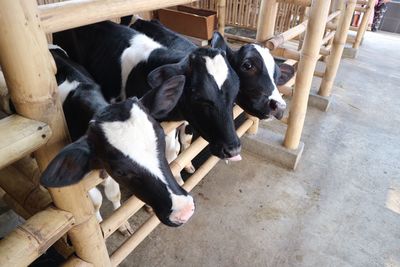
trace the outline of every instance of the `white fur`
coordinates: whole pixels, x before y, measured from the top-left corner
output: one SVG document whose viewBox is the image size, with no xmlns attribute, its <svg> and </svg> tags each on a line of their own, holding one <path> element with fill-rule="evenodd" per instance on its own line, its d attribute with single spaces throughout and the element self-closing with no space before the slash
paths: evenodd
<svg viewBox="0 0 400 267">
<path fill-rule="evenodd" d="M 121 90 L 120 95 L 122 100 L 126 100 L 126 95 L 125 88 L 127 80 L 129 74 L 136 65 L 142 61 L 146 61 L 153 50 L 157 49 L 162 47 L 162 45 L 156 42 L 152 39 L 143 34 L 136 34 L 130 41 L 130 46 L 124 50 L 121 56 L 121 75 L 122 79 Z"/>
<path fill-rule="evenodd" d="M 203 57 L 205 59 L 206 63 L 206 67 L 209 74 L 213 77 L 217 84 L 220 90 L 224 83 L 227 78 L 228 74 L 228 67 L 222 55 L 218 54 L 213 58 L 211 58 L 207 56 Z"/>
<path fill-rule="evenodd" d="M 103 220 L 101 215 L 100 212 L 100 208 L 102 204 L 102 200 L 103 200 L 101 192 L 95 187 L 88 191 L 88 193 L 93 203 L 95 210 L 96 217 L 99 223 L 100 222 Z"/>
<path fill-rule="evenodd" d="M 148 119 L 146 114 L 138 105 L 134 104 L 131 110 L 131 116 L 128 120 L 124 121 L 106 122 L 102 123 L 102 128 L 109 143 L 112 145 L 122 153 L 130 158 L 148 171 L 165 184 L 172 200 L 172 211 L 179 211 L 181 207 L 194 202 L 191 196 L 184 196 L 176 195 L 171 191 L 163 174 L 160 168 L 160 164 L 158 159 L 157 142 L 157 138 L 152 124 Z"/>
<path fill-rule="evenodd" d="M 70 82 L 67 78 L 65 81 L 58 86 L 59 94 L 61 101 L 61 103 L 65 103 L 64 102 L 68 95 L 71 91 L 76 89 L 79 85 L 80 84 L 78 81 L 74 81 Z"/>
<path fill-rule="evenodd" d="M 122 153 L 130 158 L 166 184 L 167 184 L 165 178 L 162 173 L 158 159 L 157 140 L 155 131 L 145 112 L 136 104 L 134 104 L 131 110 L 131 116 L 128 120 L 124 121 L 106 122 L 102 123 L 102 128 L 109 143 L 119 150 Z"/>
<path fill-rule="evenodd" d="M 286 103 L 283 99 L 276 86 L 274 79 L 274 74 L 276 65 L 273 57 L 268 49 L 255 44 L 253 44 L 254 47 L 259 53 L 262 57 L 267 69 L 269 75 L 274 87 L 274 89 L 269 99 L 272 99 L 276 101 L 281 104 L 281 105 L 286 107 Z"/>
<path fill-rule="evenodd" d="M 107 176 L 103 181 L 102 184 L 104 187 L 104 191 L 107 198 L 109 200 L 112 202 L 114 210 L 118 209 L 121 205 L 121 194 L 119 185 L 113 178 L 108 175 Z"/>
</svg>

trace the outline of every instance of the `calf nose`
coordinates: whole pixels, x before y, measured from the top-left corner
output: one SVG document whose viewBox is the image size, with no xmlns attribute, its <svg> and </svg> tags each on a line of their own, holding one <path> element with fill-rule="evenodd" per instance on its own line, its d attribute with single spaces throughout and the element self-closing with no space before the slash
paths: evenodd
<svg viewBox="0 0 400 267">
<path fill-rule="evenodd" d="M 191 217 L 193 215 L 195 208 L 193 200 L 189 195 L 190 199 L 187 204 L 186 204 L 181 208 L 179 210 L 173 211 L 169 217 L 169 220 L 173 223 L 179 225 L 186 223 Z"/>
<path fill-rule="evenodd" d="M 241 146 L 239 143 L 238 145 L 224 146 L 222 150 L 222 151 L 224 155 L 228 160 L 237 161 L 241 160 L 240 151 L 241 153 Z"/>
<path fill-rule="evenodd" d="M 277 101 L 273 99 L 272 98 L 269 102 L 269 106 L 271 110 L 270 114 L 274 116 L 275 118 L 279 120 L 282 119 L 284 112 L 286 108 L 286 103 L 282 103 Z"/>
</svg>

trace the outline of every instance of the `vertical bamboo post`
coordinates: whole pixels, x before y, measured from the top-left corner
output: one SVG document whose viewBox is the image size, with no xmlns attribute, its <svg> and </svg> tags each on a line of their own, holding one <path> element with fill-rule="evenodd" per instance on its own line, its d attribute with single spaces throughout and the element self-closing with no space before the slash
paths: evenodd
<svg viewBox="0 0 400 267">
<path fill-rule="evenodd" d="M 226 9 L 226 0 L 218 0 L 217 4 L 218 14 L 218 30 L 223 37 L 224 34 L 225 27 Z"/>
<path fill-rule="evenodd" d="M 261 43 L 274 36 L 275 24 L 278 8 L 278 2 L 275 0 L 261 0 L 260 8 L 257 27 L 257 31 L 256 38 L 257 42 Z"/>
<path fill-rule="evenodd" d="M 28 118 L 46 122 L 51 128 L 53 133 L 47 144 L 43 146 L 35 152 L 36 159 L 41 170 L 44 170 L 48 163 L 62 147 L 66 145 L 69 139 L 61 104 L 56 91 L 57 86 L 54 74 L 56 69 L 54 61 L 48 50 L 46 38 L 41 28 L 36 1 L 32 0 L 2 0 L 0 3 L 0 61 L 3 71 L 11 96 L 13 102 L 18 113 Z"/>
<path fill-rule="evenodd" d="M 261 0 L 258 19 L 257 28 L 256 41 L 259 43 L 263 43 L 270 38 L 274 36 L 275 26 L 276 19 L 278 10 L 278 2 L 275 0 Z M 253 121 L 253 126 L 249 129 L 248 133 L 255 134 L 257 133 L 259 123 L 259 119 L 254 117 L 250 117 Z"/>
<path fill-rule="evenodd" d="M 41 28 L 36 0 L 1 0 L 0 5 L 0 63 L 14 104 L 18 113 L 29 118 L 45 122 L 51 127 L 53 133 L 47 144 L 40 148 L 35 154 L 39 167 L 43 171 L 49 162 L 61 148 L 65 146 L 69 139 L 61 104 L 57 92 L 57 85 L 54 74 L 56 70 L 54 61 L 48 50 L 45 35 Z M 71 230 L 71 238 L 78 255 L 86 261 L 95 263 L 96 266 L 109 266 L 110 262 L 100 228 L 94 215 L 92 204 L 81 184 L 73 186 L 49 190 L 57 207 L 70 211 L 74 216 L 78 225 Z"/>
<path fill-rule="evenodd" d="M 357 0 L 348 0 L 346 5 L 342 11 L 341 17 L 340 17 L 337 30 L 334 39 L 330 55 L 327 62 L 326 67 L 325 74 L 322 80 L 320 88 L 318 94 L 322 96 L 326 97 L 330 95 L 339 66 L 341 58 L 344 48 L 351 21 L 355 8 Z M 344 0 L 340 0 L 340 2 L 344 2 Z"/>
<path fill-rule="evenodd" d="M 75 221 L 75 225 L 68 233 L 77 255 L 83 260 L 96 266 L 111 266 L 111 264 L 107 249 L 101 231 L 100 227 L 94 214 L 94 210 L 93 205 L 82 183 L 81 183 L 61 188 L 52 188 L 50 191 L 52 197 L 55 205 L 60 209 L 71 212 L 74 216 Z"/>
<path fill-rule="evenodd" d="M 284 146 L 289 149 L 297 149 L 299 144 L 304 123 L 310 89 L 314 72 L 319 54 L 330 5 L 330 0 L 322 0 L 318 1 L 313 1 L 310 11 L 309 20 L 307 27 L 306 35 L 304 41 L 297 73 L 294 92 L 289 113 L 288 126 L 284 141 Z"/>
<path fill-rule="evenodd" d="M 355 39 L 353 46 L 354 49 L 358 49 L 364 36 L 368 25 L 369 19 L 374 9 L 375 0 L 369 0 L 367 6 L 367 10 L 364 14 L 359 26 Z"/>
</svg>

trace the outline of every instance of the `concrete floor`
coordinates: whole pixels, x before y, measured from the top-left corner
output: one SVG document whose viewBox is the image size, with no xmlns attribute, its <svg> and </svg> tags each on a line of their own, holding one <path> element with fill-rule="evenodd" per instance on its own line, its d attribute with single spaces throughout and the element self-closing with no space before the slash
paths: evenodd
<svg viewBox="0 0 400 267">
<path fill-rule="evenodd" d="M 241 162 L 228 165 L 220 162 L 193 192 L 197 206 L 196 212 L 190 222 L 178 229 L 159 226 L 120 266 L 213 266 L 400 266 L 400 71 L 400 35 L 368 32 L 356 60 L 343 59 L 336 83 L 337 87 L 333 93 L 333 102 L 327 114 L 312 108 L 308 109 L 302 140 L 306 146 L 297 171 L 290 171 L 246 153 Z M 110 253 L 123 240 L 118 235 L 109 241 Z M 277 131 L 284 129 L 275 122 L 262 124 Z M 131 225 L 137 225 L 139 219 L 134 218 Z"/>
</svg>

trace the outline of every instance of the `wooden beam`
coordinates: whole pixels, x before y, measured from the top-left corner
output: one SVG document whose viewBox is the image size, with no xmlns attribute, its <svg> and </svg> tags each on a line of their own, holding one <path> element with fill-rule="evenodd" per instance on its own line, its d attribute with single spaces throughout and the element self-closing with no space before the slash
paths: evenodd
<svg viewBox="0 0 400 267">
<path fill-rule="evenodd" d="M 48 142 L 51 136 L 51 131 L 49 126 L 45 123 L 28 119 L 18 115 L 12 115 L 0 120 L 0 169 L 24 157 Z"/>
<path fill-rule="evenodd" d="M 332 45 L 331 54 L 328 59 L 326 66 L 325 74 L 323 77 L 318 93 L 320 95 L 326 97 L 330 95 L 339 66 L 343 52 L 352 18 L 356 4 L 356 0 L 347 0 L 347 4 L 339 21 L 338 26 L 337 32 L 334 38 Z"/>
<path fill-rule="evenodd" d="M 298 5 L 302 6 L 307 7 L 311 6 L 312 0 L 277 0 L 277 2 L 282 3 Z"/>
<path fill-rule="evenodd" d="M 166 1 L 158 0 L 104 0 L 100 1 L 96 0 L 72 0 L 68 1 L 49 4 L 39 6 L 39 12 L 43 30 L 47 33 L 51 33 L 94 23 L 114 18 L 133 14 L 134 13 L 152 10 L 194 2 L 194 0 L 170 0 Z"/>
<path fill-rule="evenodd" d="M 327 19 L 331 0 L 325 0 L 323 1 L 314 1 L 310 9 L 309 23 L 307 27 L 307 33 L 305 37 L 301 53 L 301 59 L 298 65 L 295 88 L 291 103 L 289 115 L 288 125 L 283 145 L 289 149 L 297 149 L 299 145 L 307 108 L 308 99 L 314 72 L 318 58 L 320 57 L 319 53 Z"/>
<path fill-rule="evenodd" d="M 71 213 L 51 208 L 45 210 L 38 213 L 33 216 L 23 224 L 19 226 L 12 232 L 0 241 L 0 263 L 2 267 L 27 266 L 42 254 L 54 243 L 69 230 L 71 229 L 74 222 L 74 219 Z"/>
</svg>

